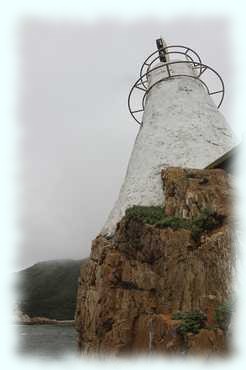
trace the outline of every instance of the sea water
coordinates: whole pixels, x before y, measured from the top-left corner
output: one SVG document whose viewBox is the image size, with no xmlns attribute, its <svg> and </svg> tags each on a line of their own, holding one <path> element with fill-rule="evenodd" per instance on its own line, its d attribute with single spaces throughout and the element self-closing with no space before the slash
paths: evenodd
<svg viewBox="0 0 246 370">
<path fill-rule="evenodd" d="M 76 340 L 77 334 L 74 327 L 70 324 L 54 325 L 48 324 L 50 325 L 18 325 L 18 334 L 19 338 L 18 349 L 18 354 L 32 357 L 48 359 L 58 359 L 63 357 L 67 355 L 72 356 L 78 356 L 78 350 Z"/>
</svg>

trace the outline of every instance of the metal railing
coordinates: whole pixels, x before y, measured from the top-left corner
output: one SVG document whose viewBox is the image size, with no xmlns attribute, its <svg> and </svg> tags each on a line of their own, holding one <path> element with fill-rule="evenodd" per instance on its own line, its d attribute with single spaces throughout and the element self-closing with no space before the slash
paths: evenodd
<svg viewBox="0 0 246 370">
<path fill-rule="evenodd" d="M 144 111 L 147 96 L 153 87 L 160 83 L 170 79 L 184 77 L 193 78 L 191 79 L 199 80 L 206 90 L 209 95 L 215 95 L 220 94 L 217 105 L 217 109 L 220 107 L 224 98 L 225 90 L 224 83 L 220 75 L 214 69 L 207 65 L 202 63 L 198 54 L 193 50 L 187 47 L 178 45 L 174 45 L 162 49 L 165 50 L 165 55 L 184 55 L 185 60 L 170 61 L 159 63 L 159 65 L 154 67 L 154 63 L 160 58 L 155 54 L 159 53 L 159 49 L 148 56 L 142 65 L 140 71 L 140 78 L 135 82 L 130 91 L 128 98 L 128 107 L 131 115 L 138 124 L 142 125 L 142 118 L 139 120 L 139 114 Z M 198 71 L 198 73 L 194 75 L 180 73 L 176 73 L 170 67 L 178 64 L 186 64 L 190 65 L 193 71 Z M 168 76 L 159 79 L 150 86 L 148 86 L 148 78 L 151 73 L 159 69 L 165 68 Z M 214 90 L 210 90 L 204 79 L 200 77 L 206 73 L 212 73 L 212 75 L 216 77 L 217 83 L 219 83 L 219 87 Z M 142 96 L 138 105 L 134 109 L 134 93 L 141 91 Z"/>
</svg>

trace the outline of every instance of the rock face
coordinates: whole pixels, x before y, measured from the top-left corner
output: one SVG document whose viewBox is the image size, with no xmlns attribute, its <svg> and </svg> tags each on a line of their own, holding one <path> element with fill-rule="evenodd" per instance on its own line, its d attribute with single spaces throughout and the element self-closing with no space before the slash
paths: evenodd
<svg viewBox="0 0 246 370">
<path fill-rule="evenodd" d="M 231 292 L 231 273 L 233 257 L 232 250 L 232 237 L 230 221 L 230 206 L 231 200 L 230 187 L 227 175 L 223 170 L 195 170 L 176 168 L 169 168 L 162 171 L 165 204 L 163 210 L 163 222 L 152 222 L 151 218 L 146 220 L 134 214 L 126 214 L 118 224 L 114 236 L 110 239 L 100 234 L 93 242 L 90 259 L 85 269 L 81 270 L 80 284 L 77 303 L 76 326 L 79 336 L 79 344 L 81 351 L 99 353 L 113 353 L 119 355 L 125 353 L 154 352 L 169 353 L 211 353 L 224 351 L 227 346 L 225 332 L 215 326 L 214 315 L 217 306 L 229 300 Z M 197 330 L 184 329 L 182 320 L 174 319 L 173 315 L 177 312 L 203 312 L 207 318 Z M 201 217 L 206 210 L 206 218 Z"/>
</svg>

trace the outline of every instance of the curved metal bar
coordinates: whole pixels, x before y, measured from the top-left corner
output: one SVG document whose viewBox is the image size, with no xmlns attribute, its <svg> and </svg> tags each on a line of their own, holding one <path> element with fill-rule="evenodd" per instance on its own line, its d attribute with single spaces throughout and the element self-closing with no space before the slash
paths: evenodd
<svg viewBox="0 0 246 370">
<path fill-rule="evenodd" d="M 165 47 L 161 49 L 160 50 L 164 50 L 165 54 L 167 49 L 175 48 L 179 48 L 186 49 L 186 51 L 184 53 L 186 56 L 189 51 L 190 51 L 195 55 L 198 60 L 198 61 L 201 65 L 201 59 L 197 52 L 190 48 L 182 45 L 172 45 Z M 159 50 L 160 49 L 156 50 L 147 57 L 144 62 L 143 65 L 149 63 L 146 63 L 153 55 L 159 52 Z"/>
<path fill-rule="evenodd" d="M 142 105 L 144 108 L 145 104 L 145 100 L 147 95 L 151 90 L 152 88 L 161 82 L 165 81 L 166 80 L 170 79 L 170 77 L 165 77 L 167 78 L 163 78 L 157 81 L 152 85 L 151 85 L 149 89 L 145 91 L 145 92 L 142 99 Z M 205 88 L 206 89 L 208 94 L 211 95 L 211 93 L 210 94 L 209 89 L 205 82 L 199 79 L 198 77 L 185 74 L 179 74 L 172 77 L 187 77 L 195 79 L 202 83 L 202 84 Z M 215 94 L 221 92 L 223 91 L 219 91 L 212 93 L 213 94 Z M 132 113 L 134 113 L 133 111 Z"/>
<path fill-rule="evenodd" d="M 131 101 L 130 103 L 131 96 L 136 84 L 139 80 L 138 80 L 132 87 L 128 96 L 128 108 L 130 112 L 130 113 L 136 122 L 140 125 L 141 125 L 143 124 L 139 121 L 138 120 L 133 113 L 133 112 L 131 108 Z M 143 105 L 143 109 L 144 111 L 144 107 Z"/>
<path fill-rule="evenodd" d="M 222 86 L 222 90 L 217 92 L 220 92 L 225 90 L 224 82 L 218 72 L 211 67 L 202 63 L 200 63 L 200 67 L 205 69 L 197 76 L 193 76 L 187 75 L 187 77 L 190 77 L 198 79 L 205 85 L 206 85 L 200 78 L 201 74 L 202 74 L 207 70 L 209 70 L 216 74 Z M 168 65 L 179 64 L 185 63 L 188 64 L 193 64 L 194 66 L 194 62 L 192 61 L 171 61 L 167 63 L 156 67 L 155 67 L 147 72 L 146 73 L 143 77 L 146 75 L 146 77 L 155 70 L 162 68 Z M 183 75 L 173 75 L 170 77 L 176 77 L 181 76 Z M 139 81 L 141 78 L 137 80 Z M 195 64 L 197 64 L 196 62 Z M 209 92 L 209 89 L 208 90 Z M 220 104 L 221 106 L 221 103 Z"/>
<path fill-rule="evenodd" d="M 166 54 L 166 50 L 168 53 L 168 50 L 168 49 L 179 48 L 185 49 L 184 55 L 187 56 L 188 52 L 190 52 L 194 54 L 197 59 L 198 63 L 201 64 L 202 64 L 201 58 L 200 57 L 197 52 L 190 48 L 182 45 L 171 45 L 162 49 L 160 49 L 165 51 Z M 140 72 L 140 77 L 142 76 L 143 72 L 144 65 L 148 65 L 147 61 L 154 55 L 160 52 L 159 51 L 159 50 L 156 50 L 148 56 L 145 60 L 141 67 Z M 189 56 L 192 60 L 193 60 L 193 58 Z M 170 53 L 176 53 L 174 52 L 169 52 Z"/>
<path fill-rule="evenodd" d="M 165 80 L 176 77 L 187 77 L 199 80 L 203 85 L 206 89 L 209 95 L 214 95 L 220 93 L 222 93 L 221 99 L 217 107 L 219 108 L 223 102 L 225 91 L 224 83 L 220 75 L 213 68 L 206 65 L 202 63 L 199 63 L 199 66 L 202 71 L 198 76 L 194 76 L 183 74 L 170 75 L 157 81 L 148 89 L 141 89 L 145 91 L 142 100 L 142 109 L 138 110 L 132 111 L 131 106 L 131 98 L 134 88 L 141 83 L 142 78 L 147 78 L 149 74 L 156 70 L 164 67 L 168 68 L 170 65 L 183 63 L 190 64 L 197 67 L 198 63 L 193 61 L 171 61 L 161 65 L 157 66 L 149 70 L 137 80 L 131 89 L 128 98 L 128 106 L 130 113 L 135 120 L 138 124 L 142 125 L 142 123 L 134 116 L 134 112 L 144 110 L 146 97 L 150 90 L 157 84 Z M 208 87 L 204 81 L 200 79 L 201 74 L 205 73 L 207 70 L 212 71 L 218 78 L 221 84 L 222 88 L 223 89 L 212 92 L 211 93 Z"/>
<path fill-rule="evenodd" d="M 187 56 L 190 60 L 190 61 L 194 62 L 192 58 L 188 55 L 183 53 L 184 52 L 179 52 L 173 51 L 175 52 L 168 52 L 165 54 L 179 54 L 184 55 L 187 59 Z M 147 69 L 146 73 L 147 72 L 148 72 L 155 61 L 159 59 L 159 56 L 158 56 L 154 58 L 148 66 Z M 142 84 L 147 90 L 147 86 L 145 85 L 146 81 L 144 83 L 142 80 Z M 169 62 L 165 63 L 164 62 L 162 66 L 165 67 Z M 197 65 L 196 61 L 195 64 Z"/>
</svg>

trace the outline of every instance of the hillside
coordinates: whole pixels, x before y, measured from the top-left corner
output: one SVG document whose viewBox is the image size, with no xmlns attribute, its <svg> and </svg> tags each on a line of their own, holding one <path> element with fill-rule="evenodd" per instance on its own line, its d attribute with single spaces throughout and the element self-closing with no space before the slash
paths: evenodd
<svg viewBox="0 0 246 370">
<path fill-rule="evenodd" d="M 86 263 L 87 259 L 82 260 L 55 260 L 38 263 L 26 269 L 17 272 L 18 290 L 20 293 L 20 298 L 19 307 L 22 312 L 32 317 L 42 316 L 60 320 L 72 320 L 74 317 L 78 281 L 80 270 L 80 266 Z"/>
</svg>

